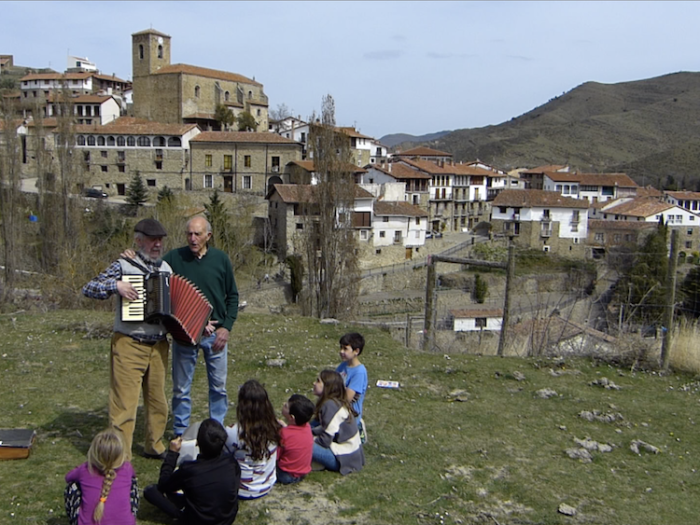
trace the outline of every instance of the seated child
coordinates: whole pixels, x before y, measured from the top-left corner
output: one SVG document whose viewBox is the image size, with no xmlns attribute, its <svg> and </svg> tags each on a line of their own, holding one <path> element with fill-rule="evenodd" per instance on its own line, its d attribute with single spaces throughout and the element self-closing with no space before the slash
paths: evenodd
<svg viewBox="0 0 700 525">
<path fill-rule="evenodd" d="M 69 472 L 65 477 L 67 485 L 65 495 L 66 509 L 71 525 L 113 525 L 127 525 L 136 523 L 135 517 L 138 507 L 138 491 L 134 469 L 130 463 L 124 460 L 126 456 L 123 438 L 120 432 L 112 427 L 97 434 L 94 438 L 88 451 L 86 462 Z"/>
<path fill-rule="evenodd" d="M 217 421 L 211 418 L 203 421 L 199 426 L 197 434 L 197 446 L 200 452 L 196 460 L 183 462 L 175 469 L 182 443 L 181 436 L 171 441 L 169 450 L 161 468 L 160 477 L 157 485 L 149 485 L 144 491 L 145 499 L 182 523 L 204 525 L 229 525 L 234 522 L 238 509 L 238 492 L 241 474 L 239 464 L 232 455 L 222 453 L 227 437 L 226 429 Z"/>
<path fill-rule="evenodd" d="M 313 403 L 303 395 L 293 394 L 282 408 L 282 414 L 285 421 L 280 432 L 281 442 L 278 452 L 277 467 L 277 481 L 283 484 L 289 484 L 301 481 L 311 470 L 312 453 L 314 440 L 309 423 L 315 408 Z"/>
<path fill-rule="evenodd" d="M 236 411 L 238 423 L 226 429 L 228 436 L 226 446 L 235 456 L 241 468 L 241 482 L 239 492 L 239 499 L 255 499 L 267 495 L 276 481 L 277 448 L 280 443 L 280 426 L 265 388 L 257 380 L 248 380 L 239 390 Z"/>
<path fill-rule="evenodd" d="M 354 418 L 352 408 L 346 396 L 344 383 L 340 374 L 332 370 L 323 370 L 314 383 L 313 390 L 315 395 L 319 398 L 315 410 L 315 420 L 319 423 L 311 428 L 315 439 L 313 447 L 312 460 L 328 470 L 337 471 L 344 475 L 361 469 L 364 464 L 364 455 L 357 424 Z"/>
<path fill-rule="evenodd" d="M 359 357 L 362 353 L 365 343 L 363 336 L 358 333 L 347 333 L 340 338 L 340 357 L 342 362 L 335 370 L 343 377 L 346 390 L 347 399 L 352 403 L 352 407 L 356 414 L 356 419 L 361 435 L 362 444 L 366 442 L 366 435 L 363 417 L 363 404 L 368 385 L 368 376 L 366 368 L 360 361 Z"/>
</svg>

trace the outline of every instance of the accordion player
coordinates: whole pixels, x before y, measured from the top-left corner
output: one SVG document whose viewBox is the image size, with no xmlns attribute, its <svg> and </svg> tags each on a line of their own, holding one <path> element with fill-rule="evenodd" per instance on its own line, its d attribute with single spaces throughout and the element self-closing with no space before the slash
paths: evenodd
<svg viewBox="0 0 700 525">
<path fill-rule="evenodd" d="M 146 275 L 123 275 L 122 280 L 130 282 L 138 292 L 139 298 L 133 301 L 122 298 L 122 306 L 121 311 L 122 321 L 132 321 L 145 322 L 161 321 L 169 333 L 179 342 L 189 345 L 197 345 L 208 322 L 213 309 L 211 304 L 195 285 L 180 275 L 158 272 L 154 272 Z"/>
</svg>

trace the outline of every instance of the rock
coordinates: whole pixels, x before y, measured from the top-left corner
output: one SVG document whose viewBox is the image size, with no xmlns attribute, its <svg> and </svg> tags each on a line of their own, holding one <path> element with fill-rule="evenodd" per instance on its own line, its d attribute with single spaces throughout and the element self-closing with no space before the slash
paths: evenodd
<svg viewBox="0 0 700 525">
<path fill-rule="evenodd" d="M 603 377 L 603 378 L 593 381 L 588 386 L 600 386 L 606 389 L 619 390 L 622 388 L 611 381 L 607 378 Z"/>
<path fill-rule="evenodd" d="M 459 402 L 468 402 L 470 394 L 465 390 L 452 390 L 448 395 L 448 400 L 452 402 L 456 401 Z"/>
<path fill-rule="evenodd" d="M 606 423 L 611 423 L 620 420 L 625 420 L 621 413 L 612 413 L 612 412 L 604 414 L 597 410 L 591 411 L 581 411 L 578 416 L 589 421 L 598 421 Z"/>
<path fill-rule="evenodd" d="M 658 448 L 645 442 L 641 440 L 633 440 L 630 445 L 630 449 L 636 454 L 641 454 L 639 450 L 644 450 L 653 454 L 657 454 L 661 451 Z"/>
<path fill-rule="evenodd" d="M 325 324 L 330 324 L 335 325 L 339 324 L 339 321 L 337 319 L 331 318 L 325 318 L 320 320 L 320 324 L 324 325 Z"/>
<path fill-rule="evenodd" d="M 269 367 L 282 367 L 286 364 L 286 360 L 285 359 L 281 359 L 277 358 L 279 359 L 271 359 L 267 360 L 266 365 Z"/>
<path fill-rule="evenodd" d="M 572 448 L 564 450 L 569 458 L 573 459 L 577 459 L 584 463 L 592 462 L 592 457 L 589 451 L 584 448 Z"/>
<path fill-rule="evenodd" d="M 522 372 L 518 371 L 514 371 L 512 374 L 514 379 L 515 379 L 518 381 L 524 381 L 526 378 L 524 374 Z"/>
<path fill-rule="evenodd" d="M 559 395 L 553 390 L 548 388 L 544 388 L 537 391 L 536 390 L 536 394 L 539 398 L 546 399 Z"/>
<path fill-rule="evenodd" d="M 582 440 L 574 437 L 574 442 L 583 448 L 591 452 L 596 452 L 594 451 L 603 452 L 611 452 L 613 449 L 612 445 L 600 443 L 591 439 L 587 437 Z"/>
<path fill-rule="evenodd" d="M 563 503 L 559 505 L 558 510 L 559 513 L 568 516 L 575 516 L 577 512 L 575 508 L 567 504 Z"/>
</svg>

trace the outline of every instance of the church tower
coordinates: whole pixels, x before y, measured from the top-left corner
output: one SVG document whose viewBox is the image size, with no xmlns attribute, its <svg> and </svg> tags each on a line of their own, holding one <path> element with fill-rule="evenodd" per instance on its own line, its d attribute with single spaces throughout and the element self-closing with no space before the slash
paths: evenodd
<svg viewBox="0 0 700 525">
<path fill-rule="evenodd" d="M 142 31 L 132 34 L 132 72 L 133 94 L 133 111 L 135 117 L 156 120 L 163 117 L 158 112 L 158 90 L 164 88 L 159 83 L 158 78 L 154 73 L 163 67 L 170 65 L 171 47 L 171 37 L 167 35 L 152 29 Z"/>
</svg>

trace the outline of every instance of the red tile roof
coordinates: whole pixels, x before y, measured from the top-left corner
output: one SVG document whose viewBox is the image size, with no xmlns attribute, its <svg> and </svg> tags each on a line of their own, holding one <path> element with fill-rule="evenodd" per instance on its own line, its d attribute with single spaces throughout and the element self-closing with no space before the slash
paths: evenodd
<svg viewBox="0 0 700 525">
<path fill-rule="evenodd" d="M 255 85 L 260 86 L 263 85 L 242 75 L 218 70 L 184 64 L 172 64 L 161 68 L 154 73 L 158 75 L 163 74 L 184 74 L 203 77 Z"/>
<path fill-rule="evenodd" d="M 92 72 L 64 73 L 55 72 L 53 73 L 39 73 L 29 74 L 21 78 L 19 82 L 34 80 L 84 80 L 88 78 L 97 78 L 105 80 L 109 80 L 122 83 L 126 83 L 128 82 L 117 77 Z"/>
<path fill-rule="evenodd" d="M 670 196 L 678 200 L 700 200 L 700 192 L 692 192 L 686 190 L 682 191 L 664 191 L 665 194 Z"/>
<path fill-rule="evenodd" d="M 659 201 L 653 198 L 638 198 L 606 209 L 604 213 L 639 217 L 646 218 L 661 213 L 677 206 L 669 203 Z"/>
<path fill-rule="evenodd" d="M 494 317 L 503 318 L 503 309 L 483 309 L 473 308 L 471 309 L 455 309 L 449 311 L 452 316 L 456 318 L 473 318 Z"/>
<path fill-rule="evenodd" d="M 126 135 L 182 135 L 196 128 L 196 124 L 172 124 L 155 122 L 131 117 L 121 117 L 103 126 L 95 125 L 76 125 L 76 132 L 84 134 L 103 134 Z"/>
<path fill-rule="evenodd" d="M 237 143 L 286 144 L 295 145 L 300 143 L 276 134 L 267 132 L 233 132 L 207 131 L 199 134 L 191 140 L 191 142 L 200 143 Z"/>
<path fill-rule="evenodd" d="M 171 36 L 153 29 L 145 29 L 147 30 L 140 31 L 132 34 L 132 36 L 137 36 L 151 34 L 164 37 L 171 38 Z"/>
<path fill-rule="evenodd" d="M 433 149 L 426 147 L 421 146 L 414 148 L 401 152 L 395 153 L 394 155 L 399 157 L 412 156 L 438 156 L 443 157 L 447 156 L 451 157 L 454 156 L 450 153 Z"/>
<path fill-rule="evenodd" d="M 521 173 L 530 174 L 537 174 L 553 172 L 558 172 L 568 167 L 565 165 L 545 165 L 530 169 L 521 171 Z"/>
<path fill-rule="evenodd" d="M 70 102 L 75 104 L 76 103 L 80 104 L 83 103 L 96 104 L 100 104 L 110 99 L 115 98 L 111 95 L 90 95 L 84 94 L 70 97 Z M 50 102 L 60 101 L 62 97 L 61 97 L 60 93 L 50 93 L 46 100 Z"/>
<path fill-rule="evenodd" d="M 507 189 L 500 192 L 495 198 L 493 202 L 493 206 L 519 207 L 541 207 L 545 206 L 549 207 L 572 208 L 587 209 L 589 205 L 588 201 L 584 199 L 575 199 L 562 196 L 559 192 L 551 191 L 528 189 Z"/>
<path fill-rule="evenodd" d="M 309 172 L 315 172 L 315 166 L 313 161 L 292 161 L 287 164 L 294 164 L 304 169 Z M 350 163 L 345 164 L 345 170 L 354 174 L 361 173 L 367 173 L 367 170 L 365 169 Z M 284 140 L 290 140 L 289 138 Z"/>
<path fill-rule="evenodd" d="M 614 220 L 588 220 L 588 230 L 591 231 L 595 230 L 620 231 L 629 231 L 636 230 L 655 229 L 658 225 L 653 222 L 640 221 Z"/>
<path fill-rule="evenodd" d="M 400 162 L 404 163 L 417 168 L 432 175 L 447 175 L 454 174 L 454 172 L 451 168 L 454 166 L 447 165 L 443 168 L 434 162 L 429 160 L 424 160 L 410 159 L 402 158 Z"/>
<path fill-rule="evenodd" d="M 371 167 L 397 179 L 424 179 L 431 180 L 432 176 L 399 162 L 391 163 L 391 169 L 374 165 Z"/>
<path fill-rule="evenodd" d="M 314 188 L 317 186 L 311 185 L 283 184 L 275 184 L 269 195 L 270 195 L 275 191 L 279 194 L 283 202 L 290 204 L 293 203 L 303 203 L 314 202 Z M 355 199 L 360 199 L 373 198 L 373 195 L 355 184 Z"/>
<path fill-rule="evenodd" d="M 374 211 L 375 215 L 386 216 L 397 216 L 420 217 L 427 217 L 428 213 L 419 207 L 403 201 L 397 202 L 375 201 L 374 204 Z"/>
</svg>

